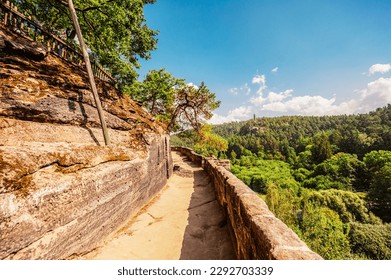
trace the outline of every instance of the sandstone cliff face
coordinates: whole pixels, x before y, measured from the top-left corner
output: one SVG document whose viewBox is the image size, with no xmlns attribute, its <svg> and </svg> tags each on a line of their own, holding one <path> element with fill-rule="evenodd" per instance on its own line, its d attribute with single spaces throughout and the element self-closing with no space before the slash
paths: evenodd
<svg viewBox="0 0 391 280">
<path fill-rule="evenodd" d="M 86 76 L 82 69 L 47 53 L 45 48 L 0 28 L 0 259 L 63 259 L 92 250 L 96 244 L 118 227 L 157 193 L 165 184 L 171 169 L 171 160 L 169 150 L 169 138 L 142 108 L 108 84 L 98 81 L 98 91 L 101 97 L 112 144 L 105 148 L 97 114 Z"/>
</svg>

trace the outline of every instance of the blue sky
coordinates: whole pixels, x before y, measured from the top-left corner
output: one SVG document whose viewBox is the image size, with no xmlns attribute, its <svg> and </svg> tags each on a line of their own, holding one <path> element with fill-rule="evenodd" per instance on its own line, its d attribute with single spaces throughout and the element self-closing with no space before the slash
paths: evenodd
<svg viewBox="0 0 391 280">
<path fill-rule="evenodd" d="M 142 79 L 149 70 L 164 68 L 178 78 L 185 78 L 188 83 L 199 84 L 203 81 L 222 103 L 210 122 L 215 123 L 248 119 L 253 116 L 308 115 L 320 115 L 347 114 L 366 112 L 391 102 L 391 0 L 337 0 L 333 1 L 287 0 L 159 0 L 154 4 L 145 6 L 145 15 L 150 28 L 159 30 L 158 40 L 158 49 L 152 53 L 152 60 L 141 61 L 140 78 Z"/>
</svg>

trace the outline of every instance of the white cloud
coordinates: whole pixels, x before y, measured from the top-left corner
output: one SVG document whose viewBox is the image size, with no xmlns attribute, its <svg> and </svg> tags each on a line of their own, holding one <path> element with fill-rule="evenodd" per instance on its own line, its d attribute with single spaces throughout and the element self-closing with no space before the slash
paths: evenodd
<svg viewBox="0 0 391 280">
<path fill-rule="evenodd" d="M 257 110 L 288 114 L 291 115 L 332 115 L 359 113 L 364 113 L 386 105 L 391 102 L 391 78 L 385 78 L 383 77 L 369 83 L 366 88 L 358 91 L 359 95 L 353 99 L 338 103 L 336 97 L 327 98 L 317 95 L 313 96 L 309 95 L 299 96 L 293 96 L 293 89 L 289 89 L 278 93 L 271 91 L 267 92 L 267 96 L 264 91 L 267 88 L 265 76 L 254 76 L 253 81 L 261 85 L 263 89 L 257 92 L 258 96 L 253 96 L 249 101 Z M 369 71 L 371 74 L 376 73 L 385 73 L 391 70 L 391 64 L 376 64 L 371 66 Z"/>
<path fill-rule="evenodd" d="M 335 104 L 336 98 L 334 97 L 328 99 L 321 96 L 313 96 L 305 95 L 291 98 L 291 99 L 284 102 L 281 101 L 277 102 L 272 102 L 264 105 L 260 108 L 262 110 L 287 113 L 295 115 L 311 115 L 315 116 L 326 115 L 349 114 L 354 113 L 356 106 L 354 101 L 344 102 L 339 104 Z"/>
<path fill-rule="evenodd" d="M 241 106 L 239 107 L 229 111 L 229 116 L 230 116 L 235 119 L 241 119 L 247 117 L 251 114 L 251 107 Z"/>
<path fill-rule="evenodd" d="M 257 75 L 252 78 L 252 83 L 255 84 L 265 85 L 266 81 L 265 75 Z"/>
<path fill-rule="evenodd" d="M 267 97 L 263 98 L 262 95 L 253 98 L 249 101 L 255 105 L 258 110 L 265 111 L 269 111 L 279 113 L 285 113 L 291 115 L 314 115 L 318 116 L 323 115 L 338 115 L 343 114 L 366 113 L 377 108 L 382 107 L 388 104 L 391 104 L 391 78 L 383 78 L 383 77 L 369 83 L 366 88 L 359 91 L 357 98 L 338 103 L 336 97 L 326 98 L 318 95 L 314 96 L 307 95 L 301 96 L 292 96 L 293 90 L 288 90 L 279 93 L 271 92 L 268 93 Z"/>
<path fill-rule="evenodd" d="M 358 109 L 359 112 L 367 112 L 376 108 L 384 106 L 388 103 L 391 103 L 391 78 L 383 78 L 383 77 L 369 83 L 368 83 L 367 87 L 359 92 L 361 96 L 360 105 Z"/>
<path fill-rule="evenodd" d="M 263 97 L 263 94 L 260 94 L 256 97 L 251 98 L 250 101 L 252 104 L 257 105 L 261 105 L 265 103 L 278 102 L 283 100 L 291 96 L 293 92 L 293 89 L 289 89 L 283 92 L 277 93 L 270 91 L 267 96 L 268 97 Z"/>
<path fill-rule="evenodd" d="M 188 85 L 186 86 L 194 87 L 192 88 L 198 89 L 199 87 L 193 83 L 191 82 L 186 84 Z"/>
<path fill-rule="evenodd" d="M 236 95 L 234 96 L 238 95 L 238 90 L 240 89 L 236 88 L 231 88 L 227 91 L 233 95 Z"/>
<path fill-rule="evenodd" d="M 246 83 L 240 88 L 246 95 L 250 95 L 251 91 L 251 90 L 247 83 Z"/>
<path fill-rule="evenodd" d="M 235 87 L 236 88 L 231 88 L 227 91 L 233 95 L 243 94 L 248 95 L 251 93 L 251 90 L 247 83 L 246 83 L 239 88 Z"/>
<path fill-rule="evenodd" d="M 293 89 L 288 89 L 283 92 L 277 93 L 273 92 L 269 92 L 269 93 L 266 99 L 270 102 L 274 102 L 281 101 L 292 95 L 293 91 Z"/>
<path fill-rule="evenodd" d="M 323 115 L 342 114 L 350 112 L 353 114 L 354 110 L 350 103 L 342 103 L 338 105 L 335 104 L 336 98 L 334 97 L 328 99 L 321 96 L 311 96 L 309 95 L 293 97 L 293 89 L 290 89 L 280 92 L 269 91 L 265 96 L 264 90 L 267 88 L 266 83 L 266 79 L 264 75 L 258 75 L 252 78 L 252 82 L 260 85 L 260 89 L 257 92 L 257 96 L 253 96 L 249 101 L 254 106 L 254 110 L 257 110 L 275 112 L 286 113 L 294 115 Z"/>
<path fill-rule="evenodd" d="M 391 64 L 373 64 L 369 69 L 369 75 L 372 75 L 376 73 L 381 73 L 383 74 L 389 72 L 391 69 Z"/>
<path fill-rule="evenodd" d="M 272 69 L 271 72 L 274 73 L 278 72 L 279 68 L 280 67 L 276 67 Z"/>
<path fill-rule="evenodd" d="M 215 124 L 249 119 L 252 114 L 259 114 L 260 111 L 267 112 L 266 115 L 279 115 L 282 113 L 285 115 L 305 115 L 309 116 L 334 115 L 364 113 L 371 111 L 391 103 L 391 78 L 382 77 L 367 84 L 366 88 L 355 91 L 356 97 L 352 99 L 341 102 L 337 102 L 337 97 L 335 96 L 328 98 L 318 95 L 310 95 L 294 96 L 294 89 L 289 89 L 280 92 L 266 91 L 267 88 L 265 75 L 257 75 L 252 78 L 252 84 L 260 85 L 257 93 L 250 97 L 247 101 L 248 106 L 244 105 L 229 111 L 226 116 L 216 114 L 212 118 L 210 122 Z M 387 64 L 376 64 L 371 67 L 369 73 L 385 73 L 391 70 L 391 65 Z M 233 88 L 239 92 L 252 92 L 247 83 L 239 88 Z"/>
<path fill-rule="evenodd" d="M 218 125 L 216 124 L 221 124 L 230 122 L 229 118 L 227 117 L 229 116 L 225 116 L 215 113 L 214 113 L 212 117 L 208 121 L 209 124 L 213 124 Z"/>
<path fill-rule="evenodd" d="M 248 119 L 251 114 L 252 110 L 253 109 L 249 106 L 241 106 L 239 107 L 229 111 L 226 117 L 215 113 L 209 121 L 209 123 L 214 124 L 219 124 L 228 122 L 244 120 Z"/>
<path fill-rule="evenodd" d="M 257 75 L 252 78 L 252 83 L 255 84 L 259 84 L 260 87 L 259 88 L 257 91 L 258 94 L 261 95 L 262 95 L 263 91 L 267 88 L 266 84 L 266 80 L 265 75 Z"/>
</svg>

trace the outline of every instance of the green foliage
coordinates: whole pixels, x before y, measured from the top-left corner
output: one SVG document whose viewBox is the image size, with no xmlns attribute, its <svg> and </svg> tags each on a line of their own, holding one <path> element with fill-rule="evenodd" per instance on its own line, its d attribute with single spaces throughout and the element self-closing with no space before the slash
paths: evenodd
<svg viewBox="0 0 391 280">
<path fill-rule="evenodd" d="M 214 133 L 212 129 L 211 125 L 205 124 L 201 128 L 197 134 L 194 130 L 187 130 L 177 134 L 171 136 L 171 146 L 183 146 L 188 147 L 200 154 L 207 157 L 212 156 L 212 155 L 219 158 L 225 158 L 225 152 L 228 146 L 228 141 L 220 136 Z"/>
<path fill-rule="evenodd" d="M 349 234 L 349 238 L 351 247 L 354 254 L 361 257 L 363 256 L 370 259 L 381 260 L 391 260 L 391 224 L 376 224 L 378 225 L 356 223 L 352 223 L 351 228 Z"/>
<path fill-rule="evenodd" d="M 200 138 L 197 142 L 194 147 L 195 151 L 203 155 L 209 156 L 213 155 L 217 157 L 227 150 L 228 146 L 228 141 L 223 138 L 212 132 L 212 128 L 210 125 L 206 124 L 200 129 L 199 138 Z"/>
<path fill-rule="evenodd" d="M 298 154 L 297 167 L 298 168 L 313 169 L 313 165 L 314 166 L 312 153 L 310 150 L 306 150 L 302 152 L 301 152 Z M 308 147 L 311 148 L 311 146 Z"/>
<path fill-rule="evenodd" d="M 382 150 L 378 150 L 376 151 L 372 151 L 368 153 L 365 155 L 363 160 L 368 169 L 372 172 L 376 172 L 378 171 L 386 165 L 391 165 L 391 151 Z"/>
<path fill-rule="evenodd" d="M 380 217 L 386 222 L 391 222 L 391 155 L 391 151 L 381 150 L 376 151 L 372 151 L 366 154 L 363 160 L 367 167 L 370 171 L 370 179 L 368 195 L 368 199 L 370 208 L 374 213 Z"/>
<path fill-rule="evenodd" d="M 237 157 L 237 156 L 234 150 L 232 150 L 230 154 L 230 158 L 235 161 Z"/>
<path fill-rule="evenodd" d="M 299 188 L 299 184 L 294 178 L 291 172 L 290 168 L 288 164 L 282 161 L 272 160 L 258 160 L 253 156 L 249 157 L 247 156 L 243 156 L 240 161 L 240 165 L 235 165 L 231 166 L 231 170 L 234 174 L 251 188 L 255 191 L 262 193 L 266 193 L 268 185 L 274 184 L 286 189 L 291 189 L 297 192 Z"/>
<path fill-rule="evenodd" d="M 295 231 L 307 244 L 311 249 L 317 252 L 327 259 L 345 259 L 350 258 L 350 249 L 347 234 L 348 230 L 348 226 L 342 222 L 337 213 L 329 208 L 318 203 L 311 199 L 304 200 L 291 189 L 283 189 L 274 185 L 269 185 L 266 197 L 266 202 L 270 210 L 280 219 Z"/>
<path fill-rule="evenodd" d="M 329 208 L 308 203 L 303 210 L 302 220 L 300 224 L 301 232 L 302 232 L 301 236 L 310 248 L 318 253 L 326 259 L 346 259 L 350 258 L 350 248 L 347 233 L 348 228 L 345 226 L 339 218 L 338 214 Z"/>
<path fill-rule="evenodd" d="M 365 201 L 356 193 L 349 191 L 331 189 L 318 191 L 307 192 L 307 196 L 304 203 L 312 203 L 323 207 L 327 207 L 332 210 L 338 213 L 340 219 L 345 223 L 357 222 L 366 223 L 381 223 L 381 220 L 369 212 L 365 205 Z"/>
<path fill-rule="evenodd" d="M 124 86 L 133 82 L 137 76 L 135 69 L 140 67 L 138 60 L 139 58 L 146 59 L 150 59 L 150 52 L 156 48 L 157 39 L 155 37 L 159 32 L 149 29 L 145 23 L 144 12 L 144 5 L 154 3 L 154 0 L 129 0 L 117 1 L 95 0 L 73 0 L 84 38 L 89 48 L 92 52 L 92 56 L 98 59 L 102 66 L 106 67 L 119 82 L 120 86 Z M 19 0 L 13 2 L 20 6 L 24 13 L 32 16 L 34 20 L 42 24 L 47 29 L 57 34 L 70 42 L 74 42 L 75 33 L 68 12 L 67 2 L 58 0 L 51 1 L 43 0 Z"/>
<path fill-rule="evenodd" d="M 298 222 L 298 214 L 300 210 L 300 200 L 292 189 L 288 188 L 289 189 L 283 189 L 279 187 L 274 184 L 269 184 L 266 195 L 266 202 L 270 210 L 281 220 L 287 225 L 296 230 L 300 230 L 297 228 Z"/>
<path fill-rule="evenodd" d="M 193 149 L 194 149 L 195 142 L 196 142 L 198 138 L 196 137 L 195 133 L 189 134 L 191 133 L 185 133 L 189 135 L 188 137 L 184 137 L 181 135 L 175 134 L 170 136 L 170 142 L 171 146 L 176 147 L 187 147 Z M 188 132 L 190 131 L 185 131 Z"/>
<path fill-rule="evenodd" d="M 164 69 L 158 70 L 151 70 L 142 82 L 137 81 L 129 86 L 126 86 L 126 90 L 132 99 L 141 103 L 148 111 L 151 115 L 156 116 L 156 119 L 168 124 L 171 120 L 174 108 L 175 96 L 175 92 L 178 87 L 185 85 L 183 79 L 177 79 Z"/>
<path fill-rule="evenodd" d="M 373 150 L 389 150 L 391 146 L 391 104 L 372 112 L 365 114 L 346 116 L 347 115 L 314 117 L 288 116 L 272 118 L 259 118 L 252 120 L 241 122 L 235 122 L 219 125 L 214 127 L 214 131 L 227 139 L 233 139 L 232 144 L 240 144 L 248 149 L 256 143 L 256 149 L 262 150 L 266 153 L 274 154 L 278 150 L 280 153 L 281 143 L 287 139 L 290 147 L 294 148 L 297 155 L 306 150 L 307 145 L 313 145 L 315 140 L 315 135 L 320 135 L 325 134 L 333 152 L 343 152 L 358 155 L 358 159 L 362 159 L 365 154 Z M 324 152 L 325 158 L 330 155 L 327 142 L 326 137 L 322 136 L 318 142 L 324 141 Z M 256 153 L 251 147 L 252 153 Z M 235 151 L 240 158 L 240 156 L 235 149 Z"/>
<path fill-rule="evenodd" d="M 299 168 L 295 170 L 294 169 L 293 175 L 296 181 L 301 182 L 302 182 L 309 176 L 310 176 L 311 173 L 312 172 L 304 168 Z"/>
<path fill-rule="evenodd" d="M 372 211 L 380 217 L 386 222 L 391 222 L 391 164 L 389 165 L 387 164 L 374 174 L 373 179 L 371 183 L 369 192 L 368 196 L 370 203 Z"/>
<path fill-rule="evenodd" d="M 326 133 L 322 132 L 322 133 L 317 134 L 313 139 L 312 153 L 313 159 L 315 163 L 320 163 L 328 159 L 332 156 L 332 151 L 330 142 Z"/>
<path fill-rule="evenodd" d="M 199 86 L 185 85 L 178 88 L 175 93 L 175 101 L 171 121 L 168 126 L 169 131 L 172 131 L 176 126 L 185 127 L 191 127 L 198 133 L 203 125 L 213 116 L 212 112 L 220 106 L 220 101 L 216 100 L 216 95 L 208 89 L 206 85 L 202 82 Z"/>
<path fill-rule="evenodd" d="M 296 163 L 297 157 L 294 148 L 290 147 L 288 141 L 286 140 L 284 140 L 281 145 L 280 149 L 281 153 L 284 157 L 285 162 L 289 163 L 289 164 L 293 165 Z"/>
<path fill-rule="evenodd" d="M 330 177 L 323 175 L 317 175 L 319 176 L 312 177 L 307 179 L 303 181 L 303 186 L 310 189 L 320 190 L 331 189 L 345 189 L 345 185 L 341 182 L 331 180 Z"/>
<path fill-rule="evenodd" d="M 316 166 L 310 177 L 304 181 L 304 186 L 308 188 L 319 189 L 328 189 L 332 188 L 337 189 L 351 190 L 356 189 L 362 189 L 367 171 L 364 163 L 358 160 L 356 155 L 353 155 L 341 152 L 324 161 Z"/>
<path fill-rule="evenodd" d="M 201 135 L 201 128 L 205 125 L 206 121 L 212 117 L 212 111 L 216 109 L 220 105 L 220 101 L 217 101 L 214 93 L 210 92 L 203 82 L 200 86 L 186 85 L 185 79 L 177 79 L 164 69 L 150 71 L 142 82 L 136 82 L 131 85 L 126 87 L 128 94 L 135 100 L 141 103 L 148 111 L 152 115 L 165 126 L 167 131 L 175 131 L 184 127 L 192 127 L 197 133 Z M 212 136 L 211 128 L 207 137 L 211 143 L 221 142 L 222 138 L 216 135 Z"/>
</svg>

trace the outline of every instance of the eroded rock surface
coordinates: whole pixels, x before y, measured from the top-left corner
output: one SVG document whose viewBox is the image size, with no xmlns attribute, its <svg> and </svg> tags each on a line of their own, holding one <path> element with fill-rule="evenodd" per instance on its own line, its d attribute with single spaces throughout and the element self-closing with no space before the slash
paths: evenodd
<svg viewBox="0 0 391 280">
<path fill-rule="evenodd" d="M 152 121 L 152 117 L 126 96 L 121 95 L 114 87 L 97 79 L 97 81 L 112 144 L 104 147 L 100 123 L 84 69 L 46 53 L 45 49 L 37 49 L 36 43 L 0 28 L 0 259 L 63 259 L 90 251 L 104 238 L 137 212 L 141 207 L 163 188 L 172 169 L 169 148 L 169 138 L 158 124 Z"/>
</svg>

